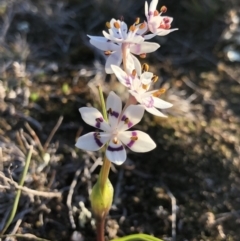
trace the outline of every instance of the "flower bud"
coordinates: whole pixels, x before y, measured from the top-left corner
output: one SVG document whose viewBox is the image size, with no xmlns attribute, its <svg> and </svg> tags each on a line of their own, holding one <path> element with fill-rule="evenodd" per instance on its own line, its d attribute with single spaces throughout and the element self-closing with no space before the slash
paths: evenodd
<svg viewBox="0 0 240 241">
<path fill-rule="evenodd" d="M 111 183 L 108 178 L 107 180 L 104 187 L 102 188 L 101 188 L 99 180 L 93 187 L 92 192 L 90 196 L 90 198 L 92 210 L 94 214 L 97 219 L 103 219 L 108 213 L 110 209 L 112 204 L 113 194 L 113 188 Z"/>
</svg>

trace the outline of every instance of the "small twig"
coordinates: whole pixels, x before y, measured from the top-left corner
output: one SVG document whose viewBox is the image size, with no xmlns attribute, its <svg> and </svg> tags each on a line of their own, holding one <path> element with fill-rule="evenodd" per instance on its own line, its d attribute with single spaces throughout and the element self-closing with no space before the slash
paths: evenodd
<svg viewBox="0 0 240 241">
<path fill-rule="evenodd" d="M 28 143 L 23 131 L 23 129 L 20 129 L 19 133 L 22 141 L 26 148 L 29 148 L 29 143 Z"/>
<path fill-rule="evenodd" d="M 9 188 L 11 187 L 7 186 L 0 185 L 0 189 L 11 189 Z"/>
<path fill-rule="evenodd" d="M 56 132 L 60 126 L 63 120 L 63 116 L 60 116 L 56 124 L 52 130 L 43 147 L 43 150 L 46 151 L 49 145 L 49 144 L 51 141 Z"/>
<path fill-rule="evenodd" d="M 52 198 L 57 197 L 57 198 L 61 197 L 62 193 L 60 192 L 47 192 L 34 190 L 26 187 L 23 187 L 19 185 L 14 181 L 9 178 L 5 177 L 0 171 L 0 177 L 2 178 L 13 185 L 14 185 L 15 188 L 24 192 L 28 194 L 35 195 L 35 196 L 39 196 L 47 198 Z"/>
<path fill-rule="evenodd" d="M 3 156 L 2 147 L 0 147 L 0 171 L 4 170 L 3 169 Z"/>
<path fill-rule="evenodd" d="M 172 212 L 172 241 L 175 241 L 176 239 L 176 228 L 177 214 L 177 210 L 176 199 L 170 190 L 167 187 L 167 193 L 171 200 Z"/>
<path fill-rule="evenodd" d="M 19 144 L 21 148 L 21 149 L 25 155 L 27 152 L 27 151 L 26 147 L 25 147 L 23 142 L 21 138 L 21 135 L 19 131 L 16 132 L 16 137 Z"/>
<path fill-rule="evenodd" d="M 27 122 L 24 123 L 24 124 L 27 129 L 32 137 L 33 137 L 35 142 L 36 142 L 39 147 L 39 149 L 41 152 L 45 152 L 43 150 L 43 147 L 38 137 L 35 132 Z"/>
<path fill-rule="evenodd" d="M 19 201 L 21 195 L 21 191 L 19 188 L 18 190 L 15 197 L 11 212 L 6 224 L 5 225 L 5 226 L 1 232 L 1 234 L 4 234 L 6 230 L 7 230 L 15 216 L 17 209 Z M 19 186 L 23 186 L 27 173 L 31 159 L 33 148 L 31 145 L 29 148 L 28 154 L 26 158 L 25 166 L 22 173 L 19 183 Z"/>
<path fill-rule="evenodd" d="M 19 238 L 23 238 L 32 240 L 41 241 L 51 241 L 46 239 L 40 238 L 32 234 L 28 233 L 25 234 L 18 234 L 8 235 L 10 234 L 4 235 L 0 235 L 0 238 L 13 237 Z"/>
<path fill-rule="evenodd" d="M 89 171 L 90 173 L 94 172 L 94 171 L 97 167 L 102 165 L 102 158 L 100 157 L 96 159 L 97 158 L 93 157 L 97 160 L 94 160 L 94 162 Z"/>
<path fill-rule="evenodd" d="M 17 231 L 22 222 L 22 219 L 18 219 L 15 225 L 15 226 L 11 232 L 10 235 L 16 234 Z"/>
<path fill-rule="evenodd" d="M 67 198 L 67 203 L 66 201 L 69 211 L 69 217 L 71 225 L 73 229 L 76 229 L 76 226 L 73 215 L 72 207 L 71 202 L 72 204 L 72 198 L 74 191 L 74 189 L 77 183 L 77 180 L 80 174 L 81 174 L 82 168 L 81 166 L 75 173 L 74 179 L 73 180 L 70 186 L 70 187 Z"/>
</svg>

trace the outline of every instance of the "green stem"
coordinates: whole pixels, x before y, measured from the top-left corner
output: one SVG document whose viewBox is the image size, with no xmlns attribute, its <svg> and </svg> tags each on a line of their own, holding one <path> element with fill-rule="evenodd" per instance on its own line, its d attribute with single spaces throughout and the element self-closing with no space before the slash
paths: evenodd
<svg viewBox="0 0 240 241">
<path fill-rule="evenodd" d="M 103 164 L 100 171 L 99 179 L 98 179 L 102 193 L 103 193 L 109 174 L 111 164 L 109 160 L 108 160 L 105 155 L 103 162 Z M 104 236 L 105 224 L 105 219 L 106 215 L 102 216 L 104 217 L 99 218 L 98 217 L 96 221 L 97 229 L 97 241 L 103 241 L 105 240 Z M 103 116 L 106 122 L 108 119 L 106 107 L 104 98 L 101 86 L 99 84 L 98 88 L 100 99 L 102 110 Z M 106 149 L 105 150 L 106 152 Z"/>
<path fill-rule="evenodd" d="M 15 197 L 12 209 L 6 224 L 5 225 L 5 226 L 1 232 L 1 235 L 3 235 L 8 228 L 12 222 L 15 216 L 17 209 L 19 201 L 21 195 L 21 191 L 22 190 L 18 189 Z M 33 146 L 30 146 L 29 149 L 27 157 L 26 156 L 25 166 L 21 175 L 21 177 L 19 182 L 19 186 L 22 187 L 24 183 L 25 179 L 29 166 L 31 159 L 33 148 Z"/>
<path fill-rule="evenodd" d="M 105 121 L 108 121 L 107 114 L 107 112 L 104 99 L 103 92 L 101 86 L 101 85 L 96 86 L 98 87 L 99 97 L 100 95 L 100 101 L 102 109 L 103 117 L 104 117 Z"/>
<path fill-rule="evenodd" d="M 103 190 L 104 187 L 108 178 L 110 170 L 111 164 L 111 162 L 107 159 L 106 155 L 104 158 L 102 167 L 101 167 L 99 179 L 100 183 L 101 190 Z"/>
<path fill-rule="evenodd" d="M 101 168 L 99 180 L 102 191 L 106 183 L 109 173 L 111 164 L 109 160 L 108 160 L 105 155 L 103 162 L 103 164 Z M 100 85 L 98 85 L 98 88 L 100 99 L 102 110 L 103 116 L 106 121 L 108 121 L 107 112 L 104 98 L 102 89 Z"/>
</svg>

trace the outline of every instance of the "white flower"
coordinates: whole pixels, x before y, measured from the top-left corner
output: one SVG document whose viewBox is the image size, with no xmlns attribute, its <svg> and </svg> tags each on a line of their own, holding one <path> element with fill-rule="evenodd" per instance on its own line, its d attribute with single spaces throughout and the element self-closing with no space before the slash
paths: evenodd
<svg viewBox="0 0 240 241">
<path fill-rule="evenodd" d="M 166 116 L 156 108 L 164 109 L 172 107 L 172 104 L 168 102 L 162 100 L 157 97 L 163 93 L 163 89 L 158 90 L 148 91 L 154 81 L 155 76 L 150 72 L 145 72 L 141 73 L 138 68 L 138 70 L 132 72 L 132 74 L 128 74 L 122 70 L 122 69 L 117 66 L 111 65 L 112 69 L 118 79 L 123 85 L 127 87 L 131 95 L 135 97 L 135 98 L 140 104 L 144 106 L 145 110 L 154 115 L 162 117 L 166 117 Z"/>
<path fill-rule="evenodd" d="M 94 108 L 84 107 L 80 108 L 79 110 L 84 121 L 88 124 L 104 131 L 105 132 L 91 132 L 81 137 L 77 140 L 76 147 L 86 150 L 91 151 L 95 151 L 100 149 L 109 141 L 106 152 L 107 158 L 112 162 L 118 165 L 122 164 L 126 159 L 126 151 L 123 145 L 125 145 L 133 151 L 138 152 L 147 152 L 155 148 L 157 146 L 150 137 L 146 133 L 139 131 L 125 131 L 138 123 L 143 116 L 144 112 L 144 107 L 139 105 L 138 106 L 132 105 L 128 106 L 125 111 L 121 115 L 122 108 L 122 104 L 121 100 L 114 92 L 110 92 L 106 104 L 108 112 L 109 124 L 104 120 L 102 114 L 98 110 Z"/>
<path fill-rule="evenodd" d="M 160 16 L 167 11 L 167 9 L 164 5 L 160 10 L 160 14 L 156 9 L 158 2 L 158 0 L 152 0 L 149 7 L 148 9 L 148 4 L 146 0 L 145 5 L 145 15 L 147 19 L 147 22 L 149 30 L 153 33 L 153 36 L 149 34 L 147 38 L 151 38 L 156 35 L 163 36 L 168 34 L 173 31 L 178 30 L 177 28 L 173 29 L 169 29 L 171 28 L 171 24 L 174 18 L 166 16 Z"/>
<path fill-rule="evenodd" d="M 123 48 L 126 48 L 126 61 L 128 65 L 133 65 L 137 64 L 137 58 L 132 54 L 139 55 L 148 53 L 153 52 L 161 46 L 157 43 L 145 42 L 145 37 L 139 36 L 146 31 L 147 27 L 146 23 L 139 24 L 137 25 L 135 24 L 130 27 L 128 32 L 127 30 L 128 28 L 125 22 L 116 19 L 112 19 L 109 24 L 109 33 L 103 31 L 104 37 L 93 36 L 87 35 L 90 39 L 90 43 L 99 49 L 104 51 L 108 58 L 106 62 L 105 69 L 106 73 L 113 73 L 111 68 L 111 64 L 119 66 L 122 62 L 123 54 L 122 56 Z"/>
</svg>

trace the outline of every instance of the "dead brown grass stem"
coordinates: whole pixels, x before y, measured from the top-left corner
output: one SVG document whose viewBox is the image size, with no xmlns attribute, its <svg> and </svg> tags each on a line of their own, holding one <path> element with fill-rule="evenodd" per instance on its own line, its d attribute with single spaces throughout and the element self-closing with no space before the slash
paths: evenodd
<svg viewBox="0 0 240 241">
<path fill-rule="evenodd" d="M 30 134 L 33 138 L 35 142 L 38 146 L 41 152 L 45 152 L 44 151 L 43 147 L 38 137 L 35 132 L 27 122 L 24 123 L 24 124 L 27 129 L 28 130 Z"/>
<path fill-rule="evenodd" d="M 63 195 L 62 194 L 61 192 L 47 192 L 34 190 L 26 187 L 22 187 L 20 186 L 14 181 L 9 178 L 7 178 L 4 174 L 0 172 L 0 177 L 4 180 L 11 184 L 17 189 L 22 191 L 30 195 L 40 196 L 46 198 L 59 198 Z"/>
<path fill-rule="evenodd" d="M 75 173 L 74 178 L 70 186 L 70 187 L 67 198 L 67 203 L 66 201 L 69 211 L 69 217 L 71 225 L 73 229 L 76 229 L 76 226 L 73 215 L 72 207 L 71 202 L 72 204 L 72 198 L 74 191 L 74 189 L 77 183 L 77 180 L 81 173 L 82 169 L 82 167 L 80 167 Z"/>
<path fill-rule="evenodd" d="M 63 120 L 63 116 L 60 116 L 56 124 L 52 130 L 43 147 L 43 150 L 46 151 L 47 147 L 48 149 L 49 144 L 51 141 L 56 132 L 60 126 Z"/>
<path fill-rule="evenodd" d="M 40 238 L 32 234 L 28 233 L 25 234 L 18 234 L 8 235 L 10 234 L 4 235 L 0 235 L 0 238 L 12 237 L 21 238 L 32 240 L 41 241 L 51 241 L 46 239 Z"/>
</svg>

